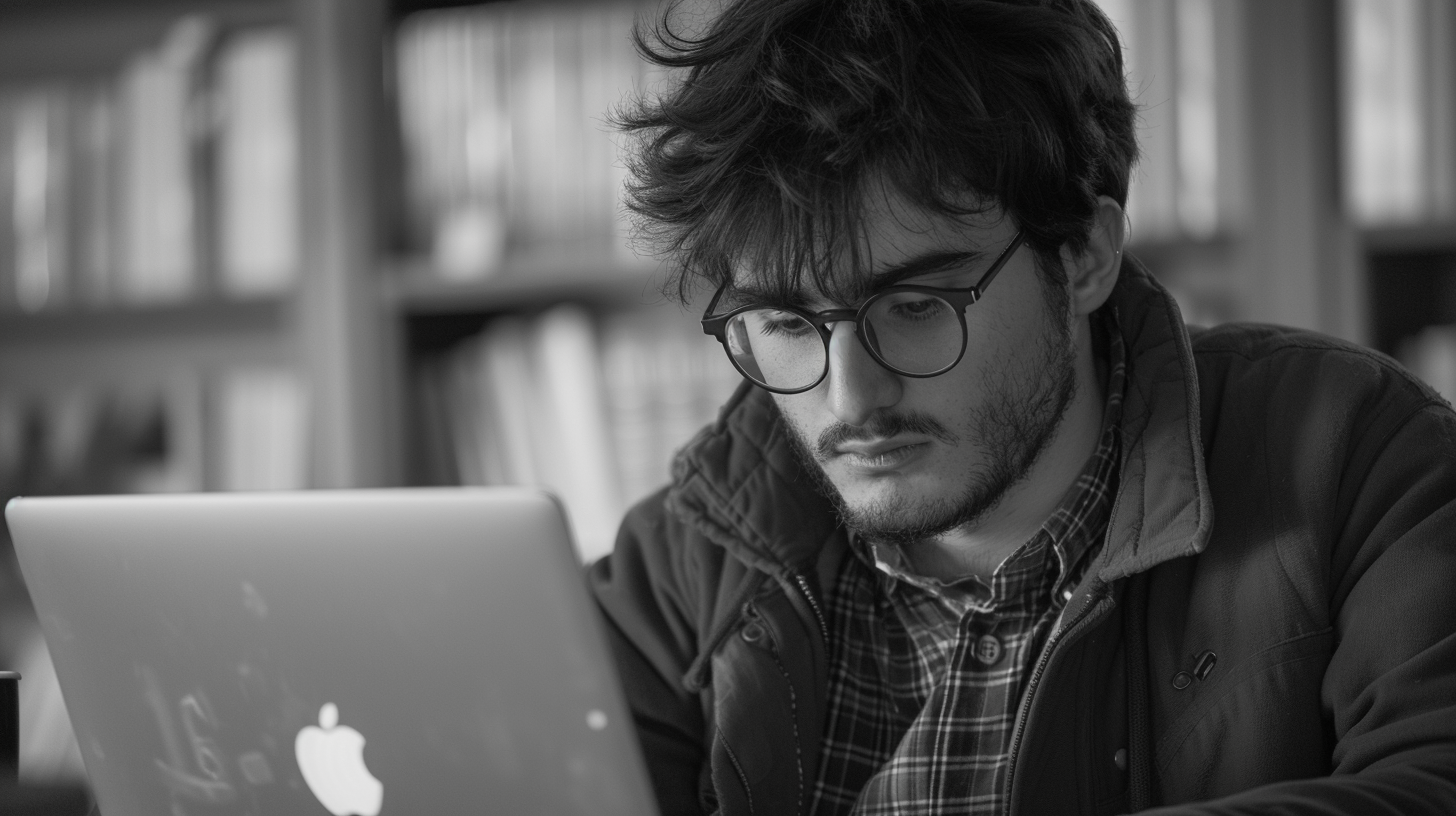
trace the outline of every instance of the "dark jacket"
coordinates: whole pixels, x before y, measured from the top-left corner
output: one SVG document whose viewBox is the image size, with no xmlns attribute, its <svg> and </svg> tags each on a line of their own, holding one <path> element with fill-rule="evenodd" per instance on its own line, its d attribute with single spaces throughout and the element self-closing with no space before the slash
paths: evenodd
<svg viewBox="0 0 1456 816">
<path fill-rule="evenodd" d="M 1007 781 L 1011 814 L 1116 814 L 1157 804 L 1159 814 L 1456 814 L 1456 415 L 1436 395 L 1379 354 L 1307 332 L 1247 324 L 1188 333 L 1172 300 L 1136 262 L 1128 262 L 1112 297 L 1129 352 L 1121 480 L 1105 543 L 1035 667 L 1018 716 Z M 664 813 L 803 814 L 817 770 L 827 681 L 823 595 L 848 547 L 830 507 L 800 470 L 784 439 L 786 430 L 767 394 L 744 388 L 676 460 L 671 488 L 638 505 L 625 520 L 614 553 L 592 572 Z"/>
</svg>

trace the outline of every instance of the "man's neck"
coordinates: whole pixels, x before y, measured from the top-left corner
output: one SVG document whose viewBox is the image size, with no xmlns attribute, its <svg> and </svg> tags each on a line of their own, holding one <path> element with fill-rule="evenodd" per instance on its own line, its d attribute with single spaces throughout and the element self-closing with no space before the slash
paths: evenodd
<svg viewBox="0 0 1456 816">
<path fill-rule="evenodd" d="M 1106 403 L 1106 361 L 1096 353 L 1089 320 L 1083 318 L 1078 329 L 1078 351 L 1076 363 L 1077 392 L 1052 438 L 1023 479 L 1014 484 L 986 515 L 969 527 L 959 528 L 907 548 L 906 553 L 916 573 L 943 581 L 952 581 L 975 576 L 988 579 L 1007 557 L 1033 537 L 1062 501 L 1096 449 L 1103 429 L 1103 415 Z"/>
</svg>

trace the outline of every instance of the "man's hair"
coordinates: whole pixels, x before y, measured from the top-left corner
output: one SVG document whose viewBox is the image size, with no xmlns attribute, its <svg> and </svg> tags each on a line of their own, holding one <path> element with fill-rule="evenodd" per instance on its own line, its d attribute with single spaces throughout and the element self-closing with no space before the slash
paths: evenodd
<svg viewBox="0 0 1456 816">
<path fill-rule="evenodd" d="M 647 61 L 677 72 L 678 80 L 655 95 L 644 94 L 613 116 L 617 125 L 635 137 L 629 157 L 628 207 L 634 215 L 636 237 L 652 252 L 676 258 L 678 296 L 685 296 L 696 278 L 718 285 L 731 280 L 787 302 L 805 285 L 846 303 L 860 296 L 868 259 L 862 224 L 869 196 L 893 192 L 931 213 L 957 217 L 1000 210 L 1024 231 L 1044 273 L 1065 281 L 1057 255 L 1064 245 L 1077 252 L 1086 247 L 1100 194 L 1124 204 L 1136 155 L 1135 108 L 1127 94 L 1117 31 L 1091 0 L 736 0 L 697 34 L 686 34 L 675 2 L 650 26 L 633 29 L 637 47 Z"/>
</svg>

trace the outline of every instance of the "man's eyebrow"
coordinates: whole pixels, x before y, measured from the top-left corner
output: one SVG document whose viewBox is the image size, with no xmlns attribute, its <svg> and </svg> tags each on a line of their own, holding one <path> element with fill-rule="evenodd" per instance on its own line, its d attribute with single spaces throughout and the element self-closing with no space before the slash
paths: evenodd
<svg viewBox="0 0 1456 816">
<path fill-rule="evenodd" d="M 942 250 L 928 252 L 917 255 L 904 262 L 872 274 L 867 287 L 871 292 L 897 283 L 906 279 L 935 273 L 972 263 L 986 256 L 985 252 L 977 250 L 960 250 L 956 251 Z"/>
<path fill-rule="evenodd" d="M 980 250 L 937 250 L 916 255 L 905 261 L 873 273 L 861 290 L 861 296 L 866 296 L 883 288 L 913 277 L 937 273 L 974 263 L 988 254 Z M 730 284 L 725 291 L 722 305 L 733 307 L 750 304 L 771 307 L 787 307 L 807 308 L 810 300 L 801 293 L 796 293 L 785 300 L 782 295 L 758 290 L 750 285 L 740 287 Z"/>
</svg>

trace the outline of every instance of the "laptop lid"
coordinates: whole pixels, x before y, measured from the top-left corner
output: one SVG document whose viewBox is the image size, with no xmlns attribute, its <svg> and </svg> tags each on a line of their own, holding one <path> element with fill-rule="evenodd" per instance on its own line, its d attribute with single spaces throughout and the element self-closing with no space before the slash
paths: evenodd
<svg viewBox="0 0 1456 816">
<path fill-rule="evenodd" d="M 493 488 L 15 499 L 5 509 L 24 578 L 30 588 L 101 812 L 109 816 L 167 814 L 397 814 L 471 812 L 526 814 L 653 814 L 655 803 L 599 620 L 559 506 L 546 494 L 522 489 Z"/>
</svg>

